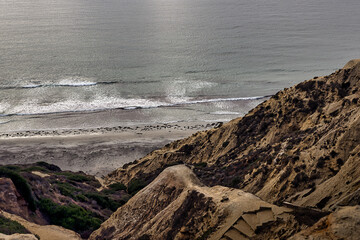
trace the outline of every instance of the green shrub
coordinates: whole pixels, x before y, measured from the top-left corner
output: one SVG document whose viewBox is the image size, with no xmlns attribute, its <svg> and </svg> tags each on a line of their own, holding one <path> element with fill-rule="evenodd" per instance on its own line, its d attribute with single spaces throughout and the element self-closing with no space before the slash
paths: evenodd
<svg viewBox="0 0 360 240">
<path fill-rule="evenodd" d="M 62 170 L 57 166 L 53 164 L 46 163 L 46 162 L 41 161 L 36 163 L 34 163 L 38 166 L 43 167 L 49 170 L 50 171 L 54 172 L 58 172 Z"/>
<path fill-rule="evenodd" d="M 85 182 L 94 181 L 94 177 L 90 176 L 83 175 L 83 174 L 68 172 L 58 172 L 57 175 L 61 175 L 66 177 L 69 180 L 76 182 Z"/>
<path fill-rule="evenodd" d="M 139 191 L 146 186 L 146 183 L 140 179 L 135 179 L 137 178 L 133 179 L 129 182 L 128 187 L 128 192 L 129 194 L 134 195 Z"/>
<path fill-rule="evenodd" d="M 13 171 L 17 171 L 16 172 L 20 171 L 21 168 L 19 166 L 11 165 L 5 165 L 7 166 L 3 166 L 3 167 Z"/>
<path fill-rule="evenodd" d="M 37 171 L 46 173 L 50 171 L 49 170 L 45 168 L 38 166 L 30 166 L 30 167 L 22 169 L 21 171 L 26 172 L 28 172 Z"/>
<path fill-rule="evenodd" d="M 76 199 L 82 202 L 88 202 L 89 200 L 87 197 L 82 194 L 78 194 L 77 196 L 76 194 Z"/>
<path fill-rule="evenodd" d="M 92 231 L 100 227 L 102 221 L 99 217 L 94 217 L 92 212 L 86 210 L 79 206 L 70 204 L 71 205 L 60 205 L 55 203 L 49 199 L 41 199 L 38 203 L 40 210 L 46 214 L 50 218 L 50 223 L 55 225 L 59 225 L 65 228 L 73 230 L 79 233 L 85 232 Z"/>
<path fill-rule="evenodd" d="M 127 189 L 125 185 L 121 183 L 114 183 L 110 185 L 109 184 L 108 189 L 104 189 L 103 188 L 102 193 L 107 194 L 114 194 L 115 192 L 123 190 L 126 191 L 126 189 Z"/>
<path fill-rule="evenodd" d="M 79 189 L 66 182 L 56 182 L 57 187 L 60 192 L 62 195 L 70 197 L 74 199 L 75 197 L 74 193 L 80 191 Z"/>
<path fill-rule="evenodd" d="M 119 182 L 120 183 L 114 183 L 110 185 L 109 184 L 109 189 L 110 189 L 115 191 L 126 190 L 126 186 L 123 184 Z"/>
<path fill-rule="evenodd" d="M 4 167 L 0 167 L 0 176 L 10 178 L 14 184 L 18 192 L 23 196 L 25 200 L 28 204 L 30 210 L 35 211 L 36 210 L 36 206 L 30 187 L 27 182 L 26 179 L 14 171 L 8 169 Z"/>
<path fill-rule="evenodd" d="M 8 235 L 16 233 L 25 234 L 30 232 L 24 227 L 22 225 L 15 221 L 13 221 L 2 216 L 0 216 L 0 233 L 3 233 Z"/>
<path fill-rule="evenodd" d="M 113 200 L 108 198 L 107 196 L 96 193 L 86 193 L 85 195 L 87 198 L 95 200 L 102 208 L 106 208 L 112 210 L 112 211 L 116 211 L 121 205 L 120 203 L 116 202 Z"/>
</svg>

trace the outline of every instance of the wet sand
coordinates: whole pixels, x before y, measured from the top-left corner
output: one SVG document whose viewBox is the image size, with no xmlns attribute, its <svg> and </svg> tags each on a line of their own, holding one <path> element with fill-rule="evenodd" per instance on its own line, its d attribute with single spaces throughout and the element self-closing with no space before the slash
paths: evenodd
<svg viewBox="0 0 360 240">
<path fill-rule="evenodd" d="M 57 165 L 63 170 L 80 171 L 99 176 L 104 175 L 120 167 L 125 163 L 133 161 L 142 157 L 148 153 L 165 145 L 175 140 L 187 137 L 198 131 L 209 129 L 215 126 L 218 123 L 208 123 L 189 122 L 185 123 L 163 124 L 128 126 L 104 127 L 80 129 L 62 129 L 14 131 L 0 133 L 0 164 L 23 164 L 43 161 Z"/>
</svg>

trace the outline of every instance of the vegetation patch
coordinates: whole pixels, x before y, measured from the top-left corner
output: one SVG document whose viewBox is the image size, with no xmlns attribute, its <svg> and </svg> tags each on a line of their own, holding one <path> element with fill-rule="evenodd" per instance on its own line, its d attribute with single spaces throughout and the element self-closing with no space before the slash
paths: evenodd
<svg viewBox="0 0 360 240">
<path fill-rule="evenodd" d="M 9 235 L 16 233 L 25 234 L 30 233 L 26 228 L 17 222 L 6 218 L 0 215 L 0 233 L 1 233 Z"/>
<path fill-rule="evenodd" d="M 2 167 L 10 170 L 15 171 L 17 172 L 21 170 L 22 169 L 18 166 L 14 165 L 7 165 Z"/>
<path fill-rule="evenodd" d="M 84 195 L 82 194 L 78 194 L 77 196 L 76 194 L 76 199 L 82 202 L 88 202 L 89 199 Z"/>
<path fill-rule="evenodd" d="M 59 172 L 55 174 L 65 176 L 68 180 L 76 182 L 87 182 L 94 181 L 94 177 L 90 176 L 85 176 L 87 175 L 80 174 L 69 172 Z"/>
<path fill-rule="evenodd" d="M 87 237 L 93 231 L 100 227 L 103 220 L 93 214 L 92 212 L 88 211 L 81 207 L 73 204 L 67 205 L 60 205 L 55 203 L 49 199 L 41 199 L 38 203 L 40 210 L 48 216 L 51 224 L 59 225 L 65 228 L 73 230 L 81 234 L 82 237 Z"/>
<path fill-rule="evenodd" d="M 108 186 L 108 189 L 105 189 L 101 191 L 105 194 L 112 194 L 119 191 L 126 191 L 127 189 L 127 187 L 123 184 L 119 182 L 118 183 L 114 183 Z"/>
<path fill-rule="evenodd" d="M 60 192 L 62 195 L 70 197 L 74 199 L 75 198 L 75 194 L 74 193 L 81 191 L 81 190 L 77 188 L 66 182 L 56 182 L 57 187 Z"/>
<path fill-rule="evenodd" d="M 112 211 L 116 211 L 122 204 L 118 202 L 116 202 L 108 197 L 104 195 L 97 193 L 92 192 L 90 193 L 86 193 L 85 196 L 86 197 L 89 199 L 92 199 L 96 201 L 102 208 L 106 208 L 112 210 Z"/>
<path fill-rule="evenodd" d="M 54 172 L 60 172 L 61 170 L 58 166 L 44 162 L 36 162 L 28 167 L 24 168 L 21 169 L 21 171 L 30 172 L 34 171 L 38 171 L 47 173 Z M 18 167 L 19 169 L 21 168 L 17 166 L 15 167 Z"/>
<path fill-rule="evenodd" d="M 46 173 L 51 172 L 49 170 L 43 167 L 39 166 L 30 166 L 30 167 L 22 169 L 21 171 L 26 172 L 28 172 L 37 171 Z"/>
<path fill-rule="evenodd" d="M 36 210 L 36 206 L 30 187 L 27 182 L 26 179 L 16 172 L 5 167 L 0 167 L 0 176 L 3 177 L 10 178 L 14 184 L 18 192 L 23 196 L 25 200 L 28 204 L 30 209 L 34 212 Z"/>
<path fill-rule="evenodd" d="M 128 190 L 128 194 L 133 195 L 134 195 L 143 188 L 147 185 L 144 181 L 140 179 L 135 178 L 133 179 L 129 182 L 127 190 Z"/>
<path fill-rule="evenodd" d="M 49 170 L 50 171 L 54 172 L 58 172 L 62 170 L 57 166 L 52 164 L 50 164 L 42 161 L 40 162 L 34 163 L 38 166 L 43 167 Z"/>
</svg>

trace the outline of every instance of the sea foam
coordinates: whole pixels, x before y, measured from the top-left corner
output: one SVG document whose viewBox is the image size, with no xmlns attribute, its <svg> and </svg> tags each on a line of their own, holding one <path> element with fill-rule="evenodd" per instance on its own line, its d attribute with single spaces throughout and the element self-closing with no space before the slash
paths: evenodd
<svg viewBox="0 0 360 240">
<path fill-rule="evenodd" d="M 51 103 L 41 103 L 36 100 L 30 100 L 19 103 L 14 107 L 7 103 L 0 103 L 0 112 L 3 116 L 8 115 L 26 115 L 45 114 L 67 112 L 97 111 L 101 110 L 118 109 L 130 110 L 139 109 L 143 109 L 163 107 L 169 107 L 185 105 L 210 103 L 230 101 L 255 100 L 266 98 L 268 96 L 257 96 L 255 97 L 222 98 L 206 99 L 196 99 L 192 100 L 186 99 L 179 99 L 175 102 L 171 102 L 152 99 L 138 98 L 128 98 L 106 97 L 97 97 L 93 100 L 87 101 L 73 99 L 69 99 L 64 101 Z M 213 114 L 235 114 L 235 112 L 217 112 Z"/>
</svg>

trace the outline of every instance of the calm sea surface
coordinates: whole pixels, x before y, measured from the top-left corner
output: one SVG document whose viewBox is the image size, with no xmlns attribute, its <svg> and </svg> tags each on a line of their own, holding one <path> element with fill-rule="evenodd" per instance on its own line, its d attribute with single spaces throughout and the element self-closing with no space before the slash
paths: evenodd
<svg viewBox="0 0 360 240">
<path fill-rule="evenodd" d="M 87 127 L 105 125 L 114 125 L 124 122 L 218 121 L 231 119 L 241 115 L 263 100 L 262 96 L 271 95 L 284 88 L 315 76 L 329 74 L 353 58 L 360 58 L 360 0 L 319 0 L 315 1 L 297 0 L 83 0 L 0 0 L 0 131 L 19 129 L 62 127 Z M 31 125 L 28 120 L 51 113 L 70 112 L 77 114 L 94 110 L 114 111 L 117 109 L 116 117 L 79 124 L 76 120 L 57 125 Z"/>
</svg>

